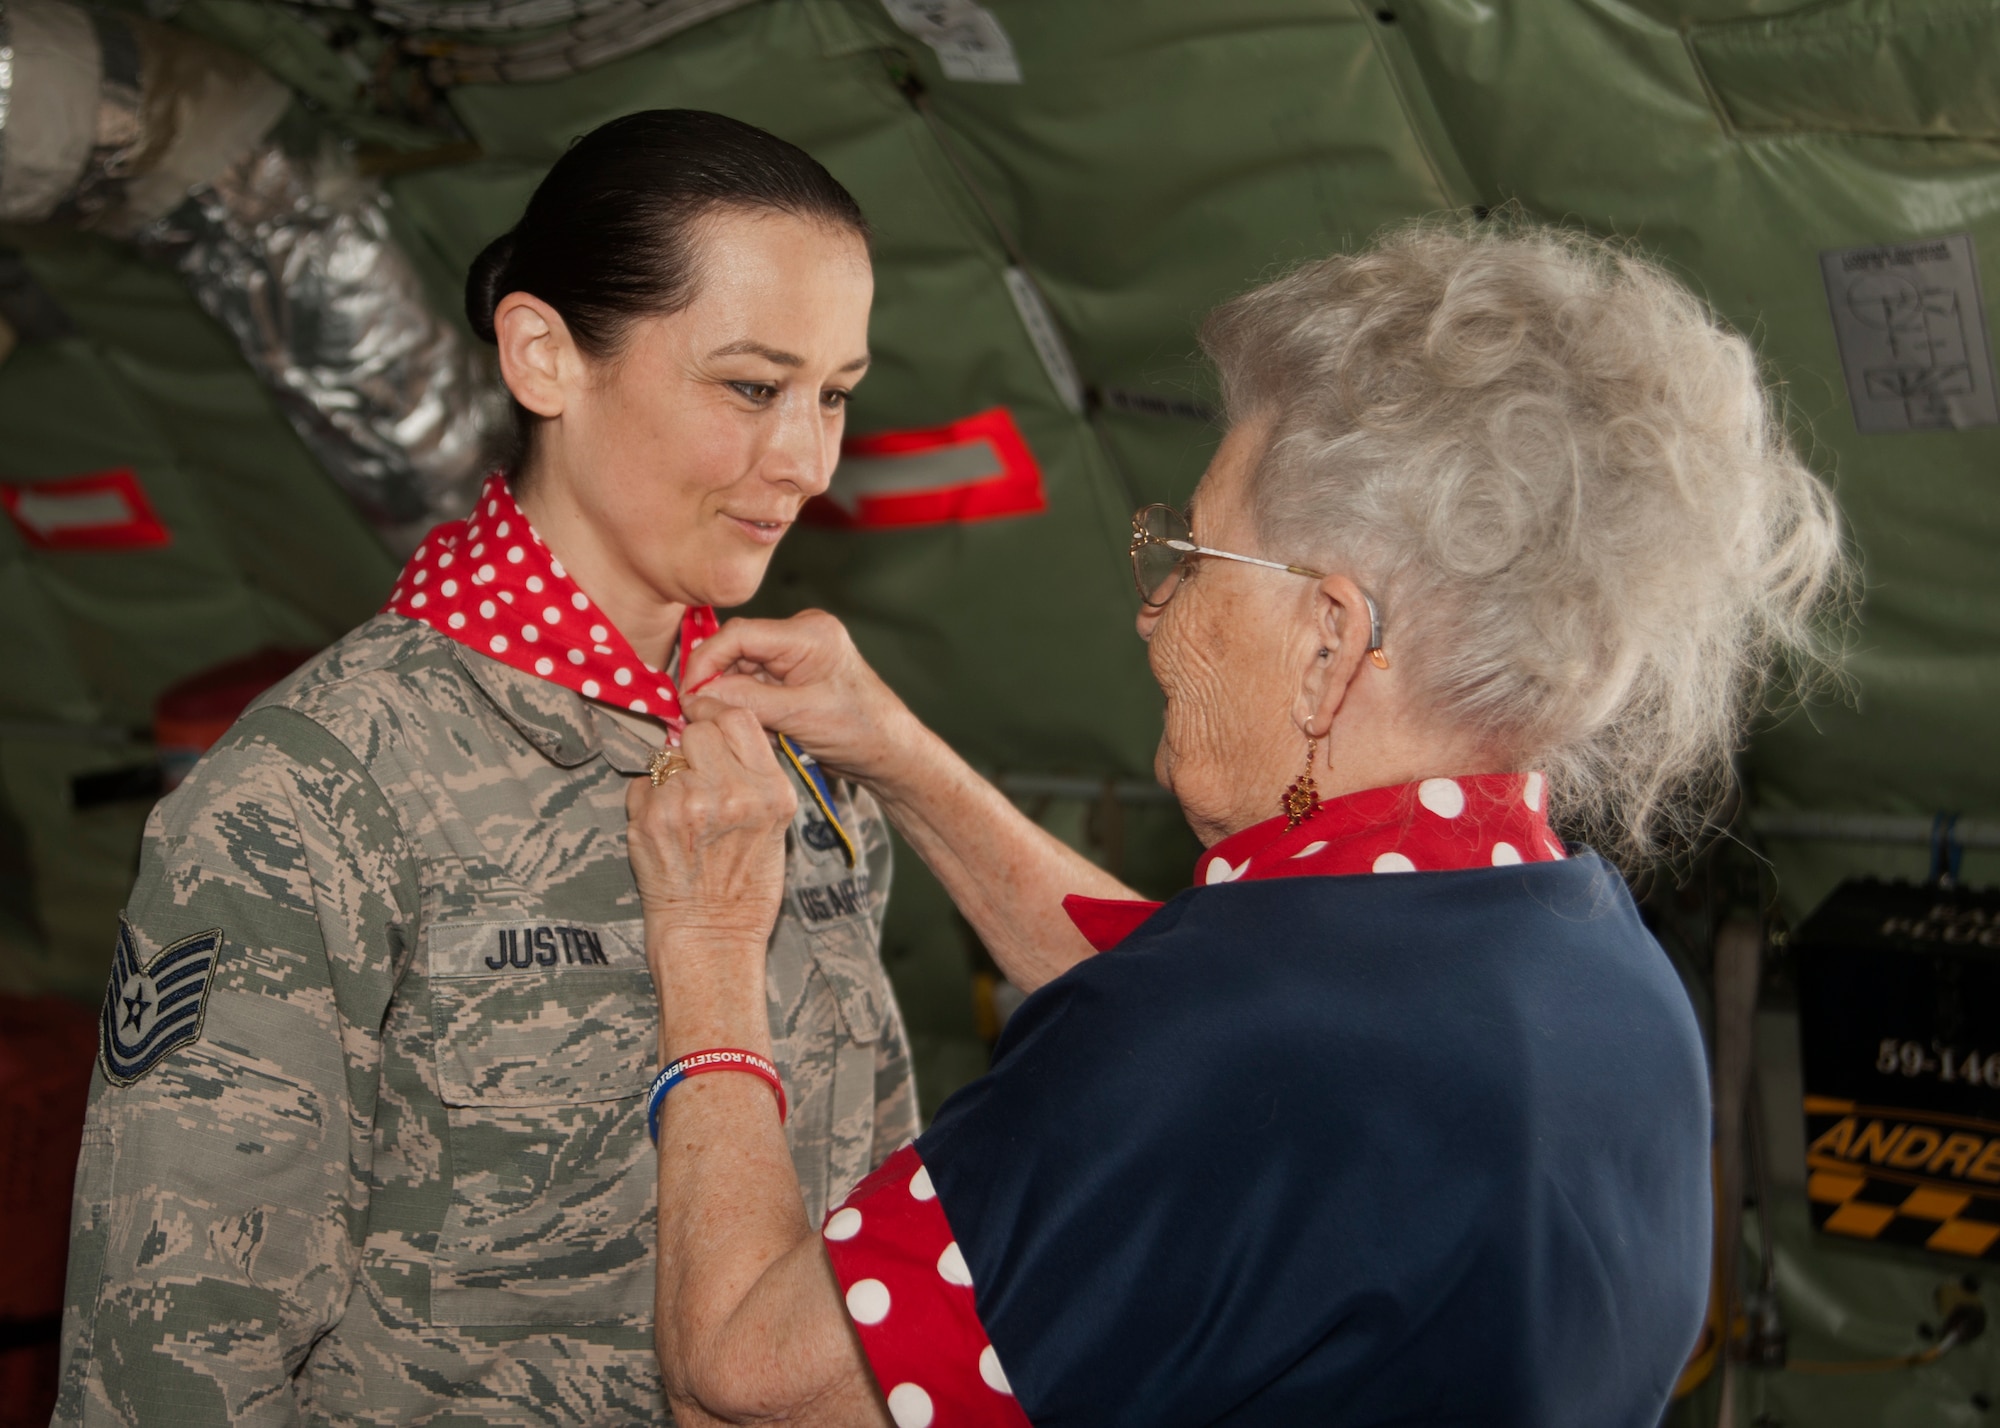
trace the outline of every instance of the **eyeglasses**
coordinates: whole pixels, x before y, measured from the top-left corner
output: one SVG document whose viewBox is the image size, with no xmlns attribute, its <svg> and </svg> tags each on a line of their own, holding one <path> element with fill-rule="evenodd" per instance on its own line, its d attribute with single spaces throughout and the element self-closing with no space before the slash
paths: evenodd
<svg viewBox="0 0 2000 1428">
<path fill-rule="evenodd" d="M 1326 572 L 1197 545 L 1193 540 L 1191 523 L 1185 514 L 1167 505 L 1155 503 L 1133 513 L 1130 555 L 1134 579 L 1142 603 L 1151 609 L 1162 609 L 1174 596 L 1198 556 L 1223 559 L 1316 579 L 1326 579 Z M 1380 614 L 1373 597 L 1362 591 L 1369 618 L 1369 657 L 1379 668 L 1389 668 L 1383 646 Z"/>
</svg>

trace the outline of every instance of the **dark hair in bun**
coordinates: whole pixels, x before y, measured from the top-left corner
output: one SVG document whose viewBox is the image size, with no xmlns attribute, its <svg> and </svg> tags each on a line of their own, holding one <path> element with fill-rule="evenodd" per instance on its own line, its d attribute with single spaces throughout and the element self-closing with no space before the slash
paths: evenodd
<svg viewBox="0 0 2000 1428">
<path fill-rule="evenodd" d="M 509 292 L 517 289 L 506 282 L 514 248 L 514 232 L 510 229 L 488 244 L 474 259 L 469 269 L 464 299 L 466 316 L 474 334 L 484 342 L 493 343 L 497 340 L 493 321 L 498 302 Z"/>
<path fill-rule="evenodd" d="M 700 278 L 693 234 L 697 221 L 719 207 L 764 209 L 820 221 L 868 238 L 869 228 L 857 202 L 827 170 L 802 149 L 755 127 L 713 112 L 677 109 L 643 111 L 610 121 L 573 143 L 543 178 L 514 229 L 487 244 L 469 268 L 465 293 L 466 313 L 474 334 L 492 343 L 496 305 L 511 292 L 527 292 L 556 308 L 582 351 L 597 360 L 615 356 L 633 320 L 681 311 L 694 300 Z M 516 404 L 517 444 L 510 464 L 518 473 L 532 439 L 533 417 Z"/>
</svg>

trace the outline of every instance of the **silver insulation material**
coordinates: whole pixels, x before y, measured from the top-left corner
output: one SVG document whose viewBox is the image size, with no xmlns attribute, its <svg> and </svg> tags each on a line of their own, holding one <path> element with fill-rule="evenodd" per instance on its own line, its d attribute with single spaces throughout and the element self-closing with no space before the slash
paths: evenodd
<svg viewBox="0 0 2000 1428">
<path fill-rule="evenodd" d="M 11 41 L 11 24 L 5 8 L 0 6 L 0 135 L 4 134 L 8 117 L 13 81 L 14 53 Z"/>
<path fill-rule="evenodd" d="M 370 17 L 392 28 L 436 32 L 519 31 L 566 24 L 611 10 L 630 8 L 633 0 L 474 0 L 470 3 L 423 4 L 399 0 L 384 0 L 366 7 Z M 296 0 L 313 8 L 353 11 L 362 8 L 353 0 Z"/>
<path fill-rule="evenodd" d="M 431 524 L 469 510 L 481 476 L 488 437 L 507 416 L 504 395 L 485 355 L 429 307 L 417 271 L 390 236 L 386 198 L 376 185 L 354 179 L 335 158 L 304 161 L 269 145 L 248 155 L 141 236 L 143 243 L 171 255 L 204 308 L 228 329 L 307 445 L 399 553 L 412 549 Z"/>
<path fill-rule="evenodd" d="M 448 0 L 444 3 L 426 3 L 422 0 L 375 0 L 365 5 L 353 0 L 294 0 L 314 8 L 365 12 L 372 19 L 394 29 L 439 33 L 516 32 L 571 24 L 615 11 L 630 16 L 646 10 L 705 10 L 711 14 L 752 2 L 739 0 L 717 6 L 692 5 L 666 0 L 562 0 Z"/>
<path fill-rule="evenodd" d="M 85 12 L 74 7 L 27 0 L 0 0 L 0 13 L 7 27 L 10 55 L 7 116 L 0 130 L 0 221 L 31 222 L 46 218 L 78 183 L 91 156 L 95 136 L 99 62 L 95 30 Z"/>
<path fill-rule="evenodd" d="M 427 58 L 430 79 L 437 85 L 538 81 L 583 72 L 641 50 L 704 21 L 745 6 L 753 0 L 624 0 L 599 8 L 589 0 L 575 0 L 579 16 L 554 34 L 510 44 L 490 45 L 447 39 L 409 39 L 404 48 Z M 512 0 L 496 0 L 496 4 L 446 7 L 453 11 L 513 10 Z M 569 0 L 521 0 L 521 7 L 563 4 Z M 435 27 L 435 18 L 426 18 L 422 23 Z"/>
<path fill-rule="evenodd" d="M 190 187 L 210 179 L 264 136 L 290 103 L 289 91 L 244 56 L 139 18 L 47 0 L 0 0 L 10 52 L 7 112 L 0 124 L 0 221 L 54 221 L 128 237 L 176 206 Z"/>
<path fill-rule="evenodd" d="M 440 4 L 419 0 L 293 0 L 312 12 L 351 12 L 389 30 L 404 32 L 395 42 L 402 53 L 422 60 L 433 85 L 536 81 L 579 73 L 639 51 L 708 19 L 746 6 L 755 0 L 448 0 Z"/>
<path fill-rule="evenodd" d="M 290 102 L 290 92 L 243 56 L 141 18 L 46 0 L 0 0 L 0 41 L 8 48 L 0 114 L 0 221 L 57 223 L 133 240 L 177 265 L 204 308 L 228 329 L 308 446 L 394 547 L 411 548 L 430 524 L 468 509 L 480 475 L 487 433 L 504 415 L 504 398 L 483 354 L 430 308 L 414 268 L 390 238 L 386 195 L 333 159 L 303 160 L 263 141 Z"/>
</svg>

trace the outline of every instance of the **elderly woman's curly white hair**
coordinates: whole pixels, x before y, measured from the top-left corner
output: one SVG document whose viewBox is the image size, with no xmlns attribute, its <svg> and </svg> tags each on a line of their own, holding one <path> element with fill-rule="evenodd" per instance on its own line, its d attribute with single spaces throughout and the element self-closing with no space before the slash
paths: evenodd
<svg viewBox="0 0 2000 1428">
<path fill-rule="evenodd" d="M 1547 769 L 1555 817 L 1628 864 L 1684 845 L 1711 817 L 1774 665 L 1795 675 L 1824 666 L 1831 620 L 1850 584 L 1832 495 L 1794 454 L 1762 388 L 1753 351 L 1664 270 L 1600 239 L 1513 223 L 1430 224 L 1396 230 L 1364 252 L 1311 263 L 1218 309 L 1201 335 L 1221 374 L 1230 420 L 1272 423 L 1251 493 L 1262 541 L 1283 559 L 1352 575 L 1381 602 L 1391 657 L 1440 719 L 1480 735 L 1518 767 Z"/>
</svg>

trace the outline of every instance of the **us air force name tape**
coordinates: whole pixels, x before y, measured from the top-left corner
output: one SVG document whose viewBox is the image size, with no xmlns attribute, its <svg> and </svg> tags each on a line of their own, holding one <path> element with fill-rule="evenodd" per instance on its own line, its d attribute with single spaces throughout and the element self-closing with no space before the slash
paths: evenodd
<svg viewBox="0 0 2000 1428">
<path fill-rule="evenodd" d="M 865 916 L 868 910 L 865 890 L 851 877 L 824 886 L 804 886 L 796 889 L 796 897 L 803 918 L 810 926 L 817 927 L 826 923 Z"/>
</svg>

